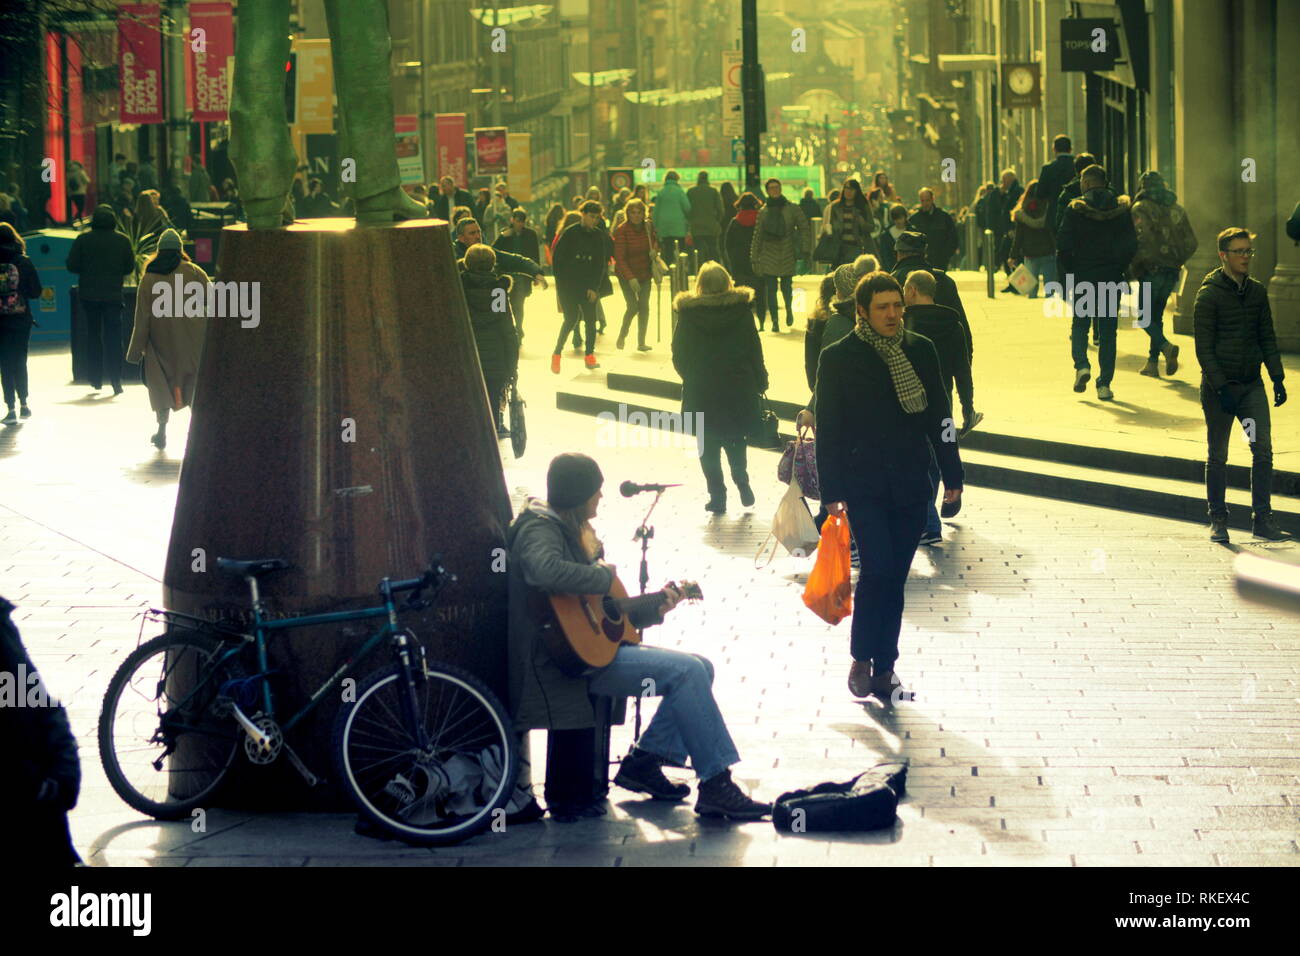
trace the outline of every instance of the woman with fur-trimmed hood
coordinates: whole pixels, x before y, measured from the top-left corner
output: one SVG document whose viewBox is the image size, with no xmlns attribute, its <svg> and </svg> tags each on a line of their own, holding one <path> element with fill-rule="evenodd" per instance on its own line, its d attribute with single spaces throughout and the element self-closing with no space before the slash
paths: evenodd
<svg viewBox="0 0 1300 956">
<path fill-rule="evenodd" d="M 682 413 L 701 438 L 701 463 L 710 497 L 705 509 L 718 515 L 725 512 L 727 494 L 721 467 L 721 453 L 725 448 L 732 478 L 745 508 L 755 503 L 747 474 L 746 437 L 756 431 L 761 416 L 760 396 L 769 386 L 761 345 L 751 312 L 752 288 L 733 285 L 731 276 L 720 263 L 711 262 L 701 266 L 693 293 L 680 293 L 673 302 L 679 317 L 672 340 L 673 363 L 683 382 Z"/>
</svg>

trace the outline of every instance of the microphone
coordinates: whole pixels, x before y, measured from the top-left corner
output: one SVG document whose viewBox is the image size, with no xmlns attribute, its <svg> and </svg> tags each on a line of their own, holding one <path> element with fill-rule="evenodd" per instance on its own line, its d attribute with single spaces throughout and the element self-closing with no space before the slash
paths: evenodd
<svg viewBox="0 0 1300 956">
<path fill-rule="evenodd" d="M 623 481 L 620 486 L 620 492 L 625 497 L 631 497 L 639 493 L 646 492 L 653 492 L 660 493 L 668 488 L 675 487 L 679 487 L 681 483 L 675 484 L 639 484 L 629 481 Z"/>
</svg>

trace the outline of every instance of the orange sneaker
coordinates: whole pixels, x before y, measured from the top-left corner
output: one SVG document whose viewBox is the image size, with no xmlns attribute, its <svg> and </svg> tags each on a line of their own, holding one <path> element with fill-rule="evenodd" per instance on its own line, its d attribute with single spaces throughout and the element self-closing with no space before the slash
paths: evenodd
<svg viewBox="0 0 1300 956">
<path fill-rule="evenodd" d="M 561 355 L 557 353 L 552 355 L 551 362 L 551 371 L 556 374 L 560 373 L 561 359 Z"/>
<path fill-rule="evenodd" d="M 594 354 L 587 354 L 585 357 L 585 364 L 588 369 L 594 369 L 599 367 L 599 365 Z"/>
</svg>

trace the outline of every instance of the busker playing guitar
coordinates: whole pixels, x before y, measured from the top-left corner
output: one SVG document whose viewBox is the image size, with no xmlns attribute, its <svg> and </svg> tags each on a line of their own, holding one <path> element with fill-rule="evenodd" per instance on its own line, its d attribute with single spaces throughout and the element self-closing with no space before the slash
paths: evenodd
<svg viewBox="0 0 1300 956">
<path fill-rule="evenodd" d="M 670 782 L 661 771 L 664 763 L 683 766 L 688 755 L 700 781 L 696 810 L 697 814 L 753 821 L 771 813 L 771 806 L 751 800 L 733 781 L 728 768 L 740 760 L 712 692 L 713 665 L 702 656 L 642 645 L 620 645 L 610 665 L 567 677 L 549 650 L 538 617 L 530 611 L 530 588 L 553 594 L 608 595 L 615 582 L 614 567 L 603 561 L 603 549 L 590 524 L 602 496 L 603 476 L 596 462 L 586 455 L 565 453 L 552 460 L 547 474 L 547 502 L 531 498 L 509 529 L 509 676 L 511 709 L 517 731 L 532 729 L 568 730 L 595 726 L 596 720 L 591 695 L 622 697 L 647 694 L 663 698 L 650 724 L 622 762 L 614 783 L 623 788 L 673 802 L 689 796 L 689 786 Z M 681 599 L 680 591 L 669 587 L 658 607 L 629 605 L 626 612 L 633 628 L 659 624 Z"/>
</svg>

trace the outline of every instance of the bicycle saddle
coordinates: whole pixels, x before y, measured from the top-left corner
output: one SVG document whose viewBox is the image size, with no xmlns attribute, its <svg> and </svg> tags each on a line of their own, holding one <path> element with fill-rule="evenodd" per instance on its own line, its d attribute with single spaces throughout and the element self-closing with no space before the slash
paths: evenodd
<svg viewBox="0 0 1300 956">
<path fill-rule="evenodd" d="M 292 567 L 287 561 L 280 559 L 268 559 L 240 560 L 218 557 L 216 563 L 218 568 L 226 572 L 240 576 L 256 576 Z"/>
</svg>

